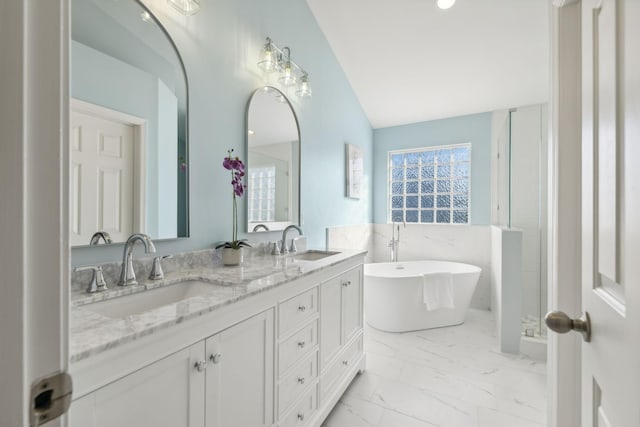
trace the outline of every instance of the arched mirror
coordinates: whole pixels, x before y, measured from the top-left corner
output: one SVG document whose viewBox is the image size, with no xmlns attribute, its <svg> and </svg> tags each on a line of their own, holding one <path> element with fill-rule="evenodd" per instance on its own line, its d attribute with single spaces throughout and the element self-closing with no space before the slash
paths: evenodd
<svg viewBox="0 0 640 427">
<path fill-rule="evenodd" d="M 71 121 L 70 140 L 71 217 L 70 238 L 72 246 L 89 245 L 97 232 L 107 233 L 113 243 L 125 241 L 132 233 L 145 233 L 154 239 L 167 239 L 189 236 L 188 204 L 188 92 L 185 68 L 175 45 L 157 19 L 137 0 L 72 0 L 72 25 L 70 49 L 71 89 L 70 117 Z"/>
<path fill-rule="evenodd" d="M 290 102 L 282 92 L 272 87 L 263 87 L 254 92 L 249 102 L 247 118 L 247 231 L 252 232 L 282 230 L 287 226 L 292 224 L 299 225 L 300 161 L 300 134 L 297 118 Z"/>
</svg>

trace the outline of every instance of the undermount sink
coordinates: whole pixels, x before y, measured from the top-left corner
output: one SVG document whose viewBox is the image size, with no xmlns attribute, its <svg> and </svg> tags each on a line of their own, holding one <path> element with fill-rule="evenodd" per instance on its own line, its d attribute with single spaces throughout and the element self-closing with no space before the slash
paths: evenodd
<svg viewBox="0 0 640 427">
<path fill-rule="evenodd" d="M 93 303 L 86 306 L 86 309 L 110 318 L 121 318 L 131 315 L 138 314 L 171 304 L 190 298 L 208 294 L 218 286 L 213 283 L 196 280 L 191 280 L 178 283 L 119 297 Z"/>
<path fill-rule="evenodd" d="M 290 255 L 290 257 L 299 260 L 310 261 L 314 261 L 318 260 L 334 255 L 338 254 L 341 252 L 330 251 L 312 250 L 308 250 L 308 251 L 295 254 L 296 255 Z"/>
</svg>

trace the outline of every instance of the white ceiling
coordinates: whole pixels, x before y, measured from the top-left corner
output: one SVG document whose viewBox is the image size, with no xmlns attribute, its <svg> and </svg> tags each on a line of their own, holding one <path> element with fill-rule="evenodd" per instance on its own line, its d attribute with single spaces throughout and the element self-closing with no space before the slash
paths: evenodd
<svg viewBox="0 0 640 427">
<path fill-rule="evenodd" d="M 548 98 L 549 17 L 547 0 L 458 0 L 450 10 L 439 10 L 435 0 L 306 0 L 340 63 L 373 127 L 378 128 L 546 102 Z"/>
</svg>

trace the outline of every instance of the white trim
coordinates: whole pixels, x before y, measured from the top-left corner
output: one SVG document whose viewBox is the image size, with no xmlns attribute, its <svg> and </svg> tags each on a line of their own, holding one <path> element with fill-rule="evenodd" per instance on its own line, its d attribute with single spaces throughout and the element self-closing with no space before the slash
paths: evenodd
<svg viewBox="0 0 640 427">
<path fill-rule="evenodd" d="M 95 104 L 73 98 L 70 101 L 71 110 L 76 112 L 88 114 L 127 125 L 133 127 L 133 139 L 134 146 L 133 153 L 134 157 L 133 178 L 133 230 L 136 232 L 146 232 L 146 144 L 147 122 L 145 119 Z"/>
<path fill-rule="evenodd" d="M 581 312 L 581 5 L 577 3 L 563 8 L 550 8 L 551 47 L 551 90 L 549 114 L 549 222 L 548 281 L 549 285 L 548 304 L 549 310 L 561 310 L 573 317 Z M 548 427 L 577 427 L 581 425 L 581 350 L 580 337 L 577 333 L 569 336 L 550 333 L 548 340 Z"/>
</svg>

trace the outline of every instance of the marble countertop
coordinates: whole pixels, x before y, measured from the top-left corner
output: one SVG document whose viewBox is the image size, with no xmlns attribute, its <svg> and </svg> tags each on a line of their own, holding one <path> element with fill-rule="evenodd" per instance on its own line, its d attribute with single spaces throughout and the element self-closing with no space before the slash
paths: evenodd
<svg viewBox="0 0 640 427">
<path fill-rule="evenodd" d="M 207 313 L 307 275 L 332 266 L 354 257 L 364 255 L 366 251 L 341 251 L 340 253 L 314 261 L 306 261 L 289 257 L 253 254 L 246 257 L 243 266 L 227 267 L 218 264 L 204 267 L 185 268 L 167 273 L 164 280 L 141 280 L 138 285 L 123 287 L 114 286 L 105 292 L 89 294 L 77 287 L 72 288 L 70 316 L 70 361 L 73 363 L 160 330 Z M 143 312 L 116 317 L 110 317 L 99 313 L 100 301 L 121 298 L 124 303 L 128 295 L 152 291 L 157 288 L 169 286 L 177 283 L 194 280 L 210 283 L 212 287 L 193 296 Z"/>
</svg>

